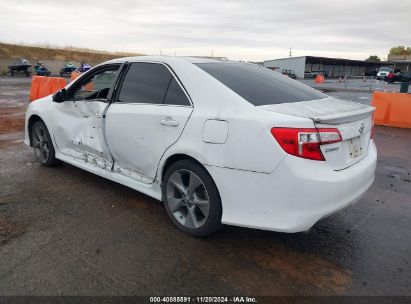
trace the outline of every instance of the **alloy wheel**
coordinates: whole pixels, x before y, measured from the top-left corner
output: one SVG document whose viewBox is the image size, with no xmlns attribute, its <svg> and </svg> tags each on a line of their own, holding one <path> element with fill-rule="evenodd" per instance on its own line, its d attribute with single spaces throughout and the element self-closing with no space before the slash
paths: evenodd
<svg viewBox="0 0 411 304">
<path fill-rule="evenodd" d="M 32 138 L 33 140 L 33 147 L 36 155 L 41 162 L 44 163 L 49 159 L 50 151 L 49 142 L 46 133 L 45 129 L 40 125 L 36 125 L 33 130 Z"/>
<path fill-rule="evenodd" d="M 202 227 L 207 220 L 208 216 L 209 216 L 210 206 L 209 196 L 206 188 L 202 180 L 192 171 L 185 169 L 179 169 L 172 173 L 167 182 L 166 193 L 167 203 L 172 214 L 179 223 L 185 227 L 191 229 L 196 229 Z"/>
</svg>

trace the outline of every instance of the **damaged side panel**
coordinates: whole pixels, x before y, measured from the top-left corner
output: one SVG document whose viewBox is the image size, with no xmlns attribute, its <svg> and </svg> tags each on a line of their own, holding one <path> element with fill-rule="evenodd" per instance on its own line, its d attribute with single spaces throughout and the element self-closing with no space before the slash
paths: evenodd
<svg viewBox="0 0 411 304">
<path fill-rule="evenodd" d="M 152 183 L 153 181 L 150 179 L 137 172 L 127 168 L 122 167 L 116 163 L 115 162 L 113 169 L 114 172 L 125 176 L 143 183 L 148 184 Z"/>
<path fill-rule="evenodd" d="M 58 149 L 63 154 L 82 162 L 87 166 L 92 166 L 100 168 L 113 173 L 118 174 L 139 182 L 150 184 L 152 181 L 136 171 L 117 163 L 115 163 L 106 142 L 105 133 L 105 118 L 106 112 L 109 106 L 107 103 L 100 101 L 68 101 L 60 105 L 66 110 L 60 112 L 64 114 L 55 114 L 60 117 L 55 117 L 55 137 Z"/>
<path fill-rule="evenodd" d="M 63 154 L 83 161 L 91 165 L 94 165 L 106 170 L 111 171 L 113 164 L 111 155 L 105 141 L 104 132 L 104 114 L 109 104 L 101 101 L 68 101 L 59 105 L 62 107 L 61 111 L 56 111 L 56 115 L 53 117 L 55 128 L 54 137 L 59 151 Z"/>
</svg>

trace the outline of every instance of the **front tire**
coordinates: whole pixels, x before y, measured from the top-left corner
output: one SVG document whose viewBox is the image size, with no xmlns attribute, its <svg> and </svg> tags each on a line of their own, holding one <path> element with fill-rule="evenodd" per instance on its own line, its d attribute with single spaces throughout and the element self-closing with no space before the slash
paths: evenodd
<svg viewBox="0 0 411 304">
<path fill-rule="evenodd" d="M 222 226 L 221 222 L 222 208 L 220 196 L 217 187 L 208 172 L 199 164 L 190 160 L 180 160 L 170 166 L 167 170 L 164 177 L 162 186 L 163 198 L 167 212 L 171 220 L 179 229 L 192 236 L 201 237 L 209 235 L 219 230 Z"/>
<path fill-rule="evenodd" d="M 43 121 L 38 121 L 34 123 L 34 124 L 31 130 L 31 142 L 36 156 L 41 165 L 46 166 L 51 166 L 56 165 L 60 163 L 55 157 L 55 152 L 51 138 L 47 128 Z"/>
</svg>

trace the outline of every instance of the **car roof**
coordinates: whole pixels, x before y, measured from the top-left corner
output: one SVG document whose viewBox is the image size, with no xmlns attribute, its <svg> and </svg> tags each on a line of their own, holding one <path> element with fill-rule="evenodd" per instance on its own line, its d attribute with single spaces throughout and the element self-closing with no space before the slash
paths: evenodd
<svg viewBox="0 0 411 304">
<path fill-rule="evenodd" d="M 130 62 L 145 62 L 143 61 L 151 62 L 174 63 L 180 61 L 187 61 L 191 63 L 210 63 L 227 62 L 231 62 L 227 60 L 222 60 L 204 57 L 200 57 L 166 56 L 134 56 L 132 57 L 128 57 L 118 58 L 105 62 L 104 63 L 104 64 L 113 63 L 122 63 L 127 61 Z"/>
<path fill-rule="evenodd" d="M 183 83 L 185 88 L 197 109 L 205 108 L 214 110 L 216 115 L 226 107 L 232 107 L 232 102 L 236 102 L 236 107 L 247 109 L 254 108 L 254 106 L 244 100 L 237 94 L 208 73 L 197 67 L 193 64 L 204 63 L 228 63 L 247 64 L 247 63 L 198 57 L 163 56 L 136 56 L 130 57 L 119 58 L 104 62 L 98 65 L 99 66 L 110 64 L 121 64 L 125 62 L 136 62 L 161 63 L 169 66 L 178 77 L 179 81 Z"/>
</svg>

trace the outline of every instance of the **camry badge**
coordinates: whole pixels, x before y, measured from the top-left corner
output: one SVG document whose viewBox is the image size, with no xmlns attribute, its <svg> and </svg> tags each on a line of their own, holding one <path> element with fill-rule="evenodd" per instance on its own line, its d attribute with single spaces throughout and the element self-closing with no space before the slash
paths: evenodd
<svg viewBox="0 0 411 304">
<path fill-rule="evenodd" d="M 365 128 L 364 122 L 363 124 L 362 122 L 359 128 L 359 133 L 362 134 Z"/>
</svg>

